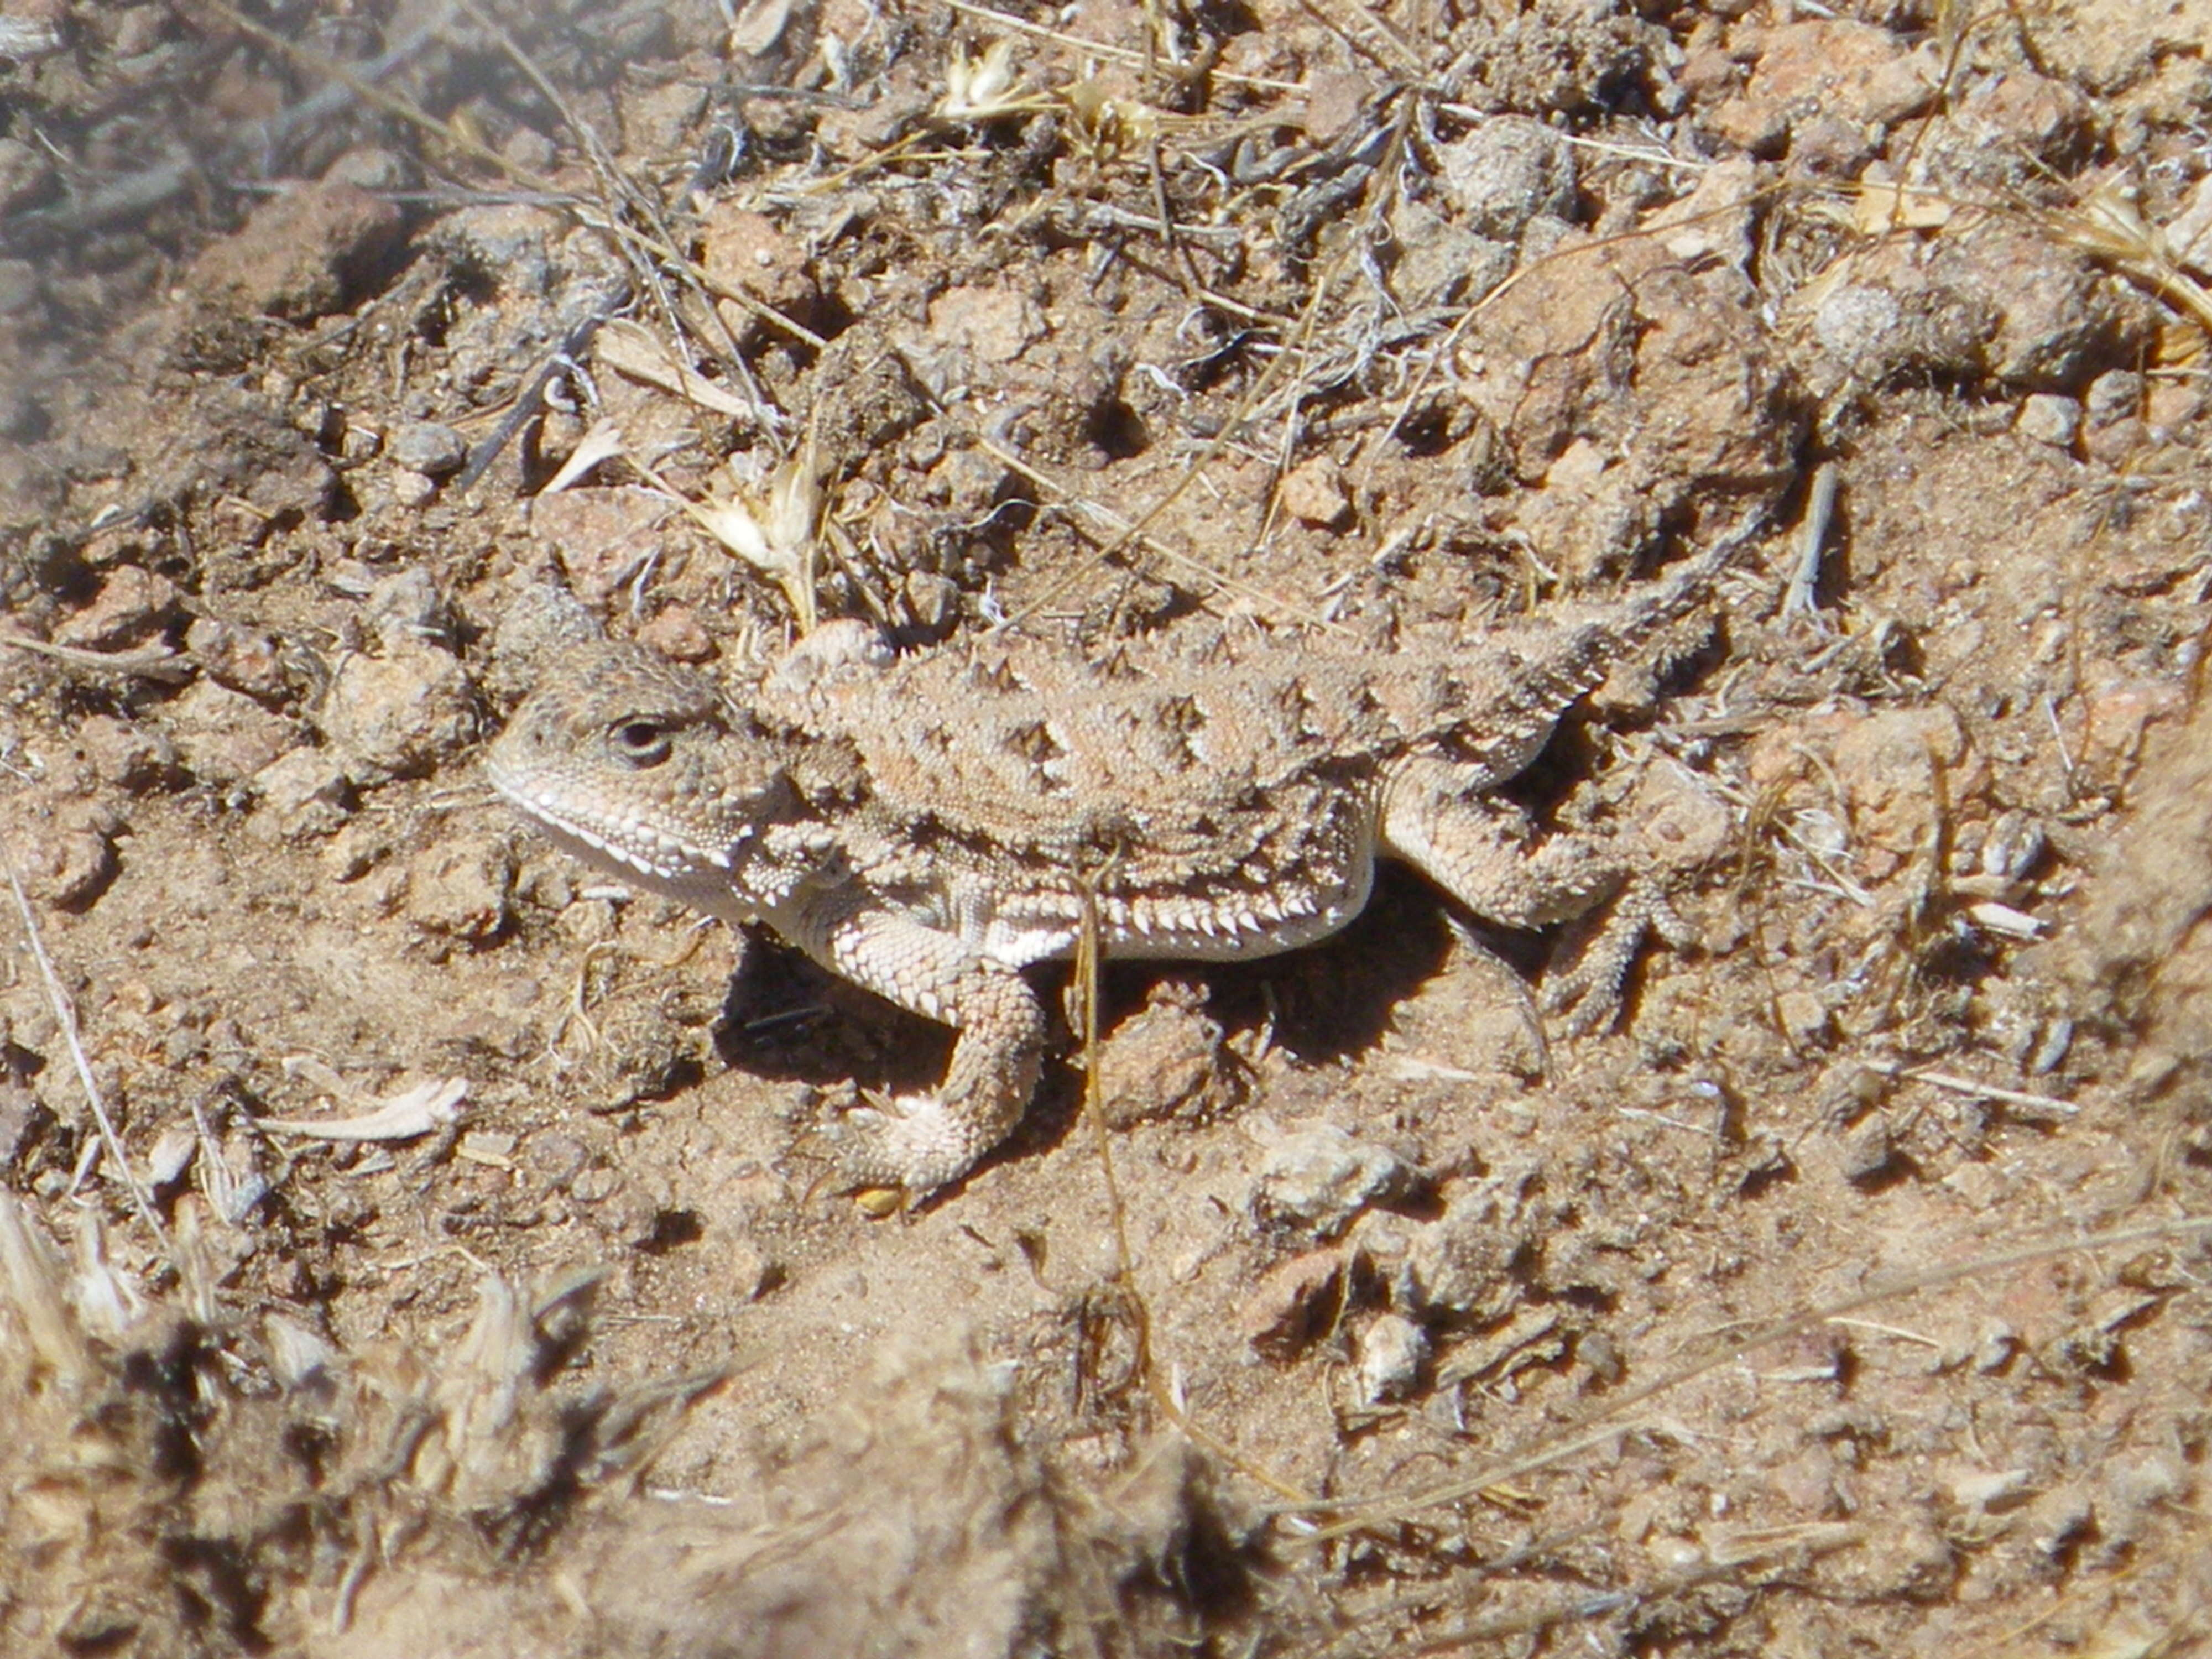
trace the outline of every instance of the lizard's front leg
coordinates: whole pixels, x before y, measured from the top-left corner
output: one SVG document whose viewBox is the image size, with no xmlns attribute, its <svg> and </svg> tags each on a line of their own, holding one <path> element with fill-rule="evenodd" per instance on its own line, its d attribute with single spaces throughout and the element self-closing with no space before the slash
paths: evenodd
<svg viewBox="0 0 2212 1659">
<path fill-rule="evenodd" d="M 840 915 L 833 905 L 799 919 L 789 931 L 793 941 L 833 972 L 912 1012 L 954 1028 L 957 1036 L 945 1078 L 933 1094 L 896 1097 L 883 1107 L 863 1107 L 845 1114 L 830 1130 L 847 1174 L 858 1183 L 926 1193 L 957 1179 L 1016 1127 L 1036 1085 L 1045 1033 L 1043 1010 L 1028 982 L 1015 970 L 978 954 L 961 939 L 889 908 L 860 908 Z"/>
</svg>

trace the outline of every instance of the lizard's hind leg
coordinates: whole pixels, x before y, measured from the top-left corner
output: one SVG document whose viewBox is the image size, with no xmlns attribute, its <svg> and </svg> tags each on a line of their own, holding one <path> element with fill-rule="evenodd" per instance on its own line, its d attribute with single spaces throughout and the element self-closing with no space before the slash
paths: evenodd
<svg viewBox="0 0 2212 1659">
<path fill-rule="evenodd" d="M 1416 757 L 1400 763 L 1385 784 L 1379 830 L 1382 850 L 1415 866 L 1483 921 L 1510 928 L 1534 931 L 1605 913 L 1567 972 L 1547 981 L 1541 1004 L 1547 1013 L 1570 1012 L 1571 1029 L 1593 1030 L 1616 1012 L 1621 983 L 1647 929 L 1664 911 L 1656 881 L 1629 870 L 1603 840 L 1540 832 L 1522 809 L 1491 793 L 1468 790 L 1463 771 L 1442 758 Z"/>
</svg>

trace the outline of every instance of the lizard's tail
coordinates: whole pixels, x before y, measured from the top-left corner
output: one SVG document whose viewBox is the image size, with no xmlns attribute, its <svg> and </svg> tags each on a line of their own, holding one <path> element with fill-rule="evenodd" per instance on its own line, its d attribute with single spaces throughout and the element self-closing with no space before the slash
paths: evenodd
<svg viewBox="0 0 2212 1659">
<path fill-rule="evenodd" d="M 1766 511 L 1763 505 L 1747 514 L 1746 519 L 1657 585 L 1646 601 L 1630 603 L 1634 621 L 1620 629 L 1622 636 L 1616 643 L 1616 654 L 1630 653 L 1657 633 L 1703 605 L 1710 599 L 1713 584 L 1746 545 L 1758 538 L 1765 530 Z"/>
<path fill-rule="evenodd" d="M 1528 644 L 1517 649 L 1509 640 L 1499 641 L 1516 661 L 1510 665 L 1521 683 L 1515 701 L 1529 710 L 1562 710 L 1599 686 L 1618 665 L 1632 658 L 1665 630 L 1710 602 L 1715 581 L 1744 548 L 1765 531 L 1765 514 L 1763 507 L 1665 579 L 1625 599 L 1608 604 L 1561 608 L 1522 636 Z"/>
</svg>

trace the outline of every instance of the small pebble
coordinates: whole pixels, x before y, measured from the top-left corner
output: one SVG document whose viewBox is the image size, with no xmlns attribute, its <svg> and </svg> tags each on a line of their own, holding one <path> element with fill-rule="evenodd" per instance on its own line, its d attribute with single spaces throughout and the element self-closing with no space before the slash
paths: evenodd
<svg viewBox="0 0 2212 1659">
<path fill-rule="evenodd" d="M 1370 1324 L 1360 1338 L 1358 1377 L 1360 1396 L 1364 1403 L 1373 1405 L 1405 1398 L 1417 1385 L 1429 1352 L 1429 1339 L 1422 1327 L 1398 1314 L 1383 1314 Z"/>
<path fill-rule="evenodd" d="M 467 444 L 463 435 L 451 426 L 432 422 L 412 422 L 401 426 L 390 436 L 390 456 L 398 466 L 437 479 L 459 471 L 467 459 Z"/>
<path fill-rule="evenodd" d="M 2055 394 L 2038 393 L 2024 398 L 2014 426 L 2021 435 L 2060 449 L 2070 449 L 2079 437 L 2082 416 L 2081 407 L 2075 400 Z"/>
<path fill-rule="evenodd" d="M 1281 1134 L 1265 1147 L 1251 1195 L 1254 1213 L 1306 1229 L 1325 1238 L 1340 1232 L 1364 1208 L 1395 1195 L 1407 1184 L 1407 1170 L 1389 1149 L 1356 1139 L 1333 1125 Z"/>
<path fill-rule="evenodd" d="M 2109 427 L 2139 415 L 2143 398 L 2143 376 L 2131 371 L 2114 370 L 2098 376 L 2089 386 L 2084 399 L 2088 422 L 2094 428 Z"/>
<path fill-rule="evenodd" d="M 449 653 L 426 643 L 402 638 L 387 641 L 383 655 L 355 654 L 343 659 L 315 716 L 326 738 L 346 763 L 349 775 L 358 784 L 382 783 L 397 775 L 420 775 L 476 740 L 477 723 L 474 693 L 459 664 Z"/>
<path fill-rule="evenodd" d="M 673 606 L 659 613 L 639 629 L 639 641 L 677 661 L 696 664 L 708 661 L 714 653 L 714 641 L 696 613 L 687 607 Z"/>
<path fill-rule="evenodd" d="M 1279 493 L 1283 508 L 1301 522 L 1322 527 L 1341 528 L 1352 518 L 1352 506 L 1337 463 L 1330 457 L 1316 456 L 1298 466 L 1284 477 Z"/>
</svg>

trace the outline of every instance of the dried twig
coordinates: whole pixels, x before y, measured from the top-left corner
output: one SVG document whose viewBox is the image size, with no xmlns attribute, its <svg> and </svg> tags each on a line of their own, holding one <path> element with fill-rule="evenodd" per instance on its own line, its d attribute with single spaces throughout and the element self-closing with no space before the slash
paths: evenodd
<svg viewBox="0 0 2212 1659">
<path fill-rule="evenodd" d="M 252 1126 L 264 1132 L 336 1142 L 369 1142 L 410 1139 L 443 1128 L 459 1121 L 470 1085 L 465 1078 L 452 1078 L 428 1081 L 384 1100 L 371 1111 L 340 1120 L 252 1118 Z"/>
<path fill-rule="evenodd" d="M 1083 906 L 1073 988 L 1079 1018 L 1084 1072 L 1084 1115 L 1090 1126 L 1104 1188 L 1115 1254 L 1115 1275 L 1128 1312 L 1137 1352 L 1139 1378 L 1158 1407 L 1176 1428 L 1210 1455 L 1238 1470 L 1290 1504 L 1304 1506 L 1312 1500 L 1301 1487 L 1242 1455 L 1194 1420 L 1153 1348 L 1154 1320 L 1137 1277 L 1125 1203 L 1115 1166 L 1108 1125 L 1099 1043 L 1100 988 L 1105 954 L 1100 930 L 1097 885 L 1099 872 L 1087 872 L 1078 884 Z"/>
<path fill-rule="evenodd" d="M 1823 548 L 1832 516 L 1840 477 L 1838 469 L 1832 462 L 1824 463 L 1815 471 L 1808 498 L 1797 558 L 1792 568 L 1784 592 L 1782 609 L 1784 615 L 1813 615 L 1816 608 L 1816 592 L 1821 571 Z"/>
<path fill-rule="evenodd" d="M 46 990 L 51 1006 L 88 1100 L 115 1179 L 125 1187 L 142 1222 L 173 1263 L 175 1257 L 170 1238 L 146 1191 L 133 1176 L 126 1153 L 83 1048 L 71 1005 L 53 966 L 14 860 L 3 842 L 0 842 L 0 868 L 3 868 L 27 942 Z"/>
<path fill-rule="evenodd" d="M 1910 1067 L 1891 1063 L 1862 1059 L 1856 1062 L 1864 1069 L 1899 1081 L 1916 1081 L 1961 1095 L 1990 1099 L 2014 1108 L 2016 1114 L 2031 1121 L 2062 1122 L 2078 1115 L 2079 1107 L 2069 1102 L 2052 1097 L 2016 1091 L 1924 1067 Z"/>
<path fill-rule="evenodd" d="M 1012 14 L 975 3 L 974 0 L 947 0 L 954 11 L 1001 27 L 1049 40 L 1088 56 L 1145 68 L 1152 61 L 1147 52 L 1079 37 L 1051 28 Z M 1304 84 L 1216 69 L 1209 72 L 1212 78 L 1225 83 L 1266 90 L 1303 94 L 1308 90 Z"/>
<path fill-rule="evenodd" d="M 99 673 L 142 677 L 174 683 L 190 678 L 194 670 L 186 657 L 161 646 L 148 646 L 121 652 L 102 652 L 52 643 L 12 633 L 0 632 L 0 645 L 52 659 L 66 665 Z"/>
<path fill-rule="evenodd" d="M 2212 292 L 2183 268 L 2160 228 L 2144 216 L 2133 188 L 2116 179 L 2097 187 L 2075 209 L 2050 216 L 2048 228 L 2063 243 L 2106 262 L 2186 313 L 2200 327 L 2212 333 Z"/>
</svg>

